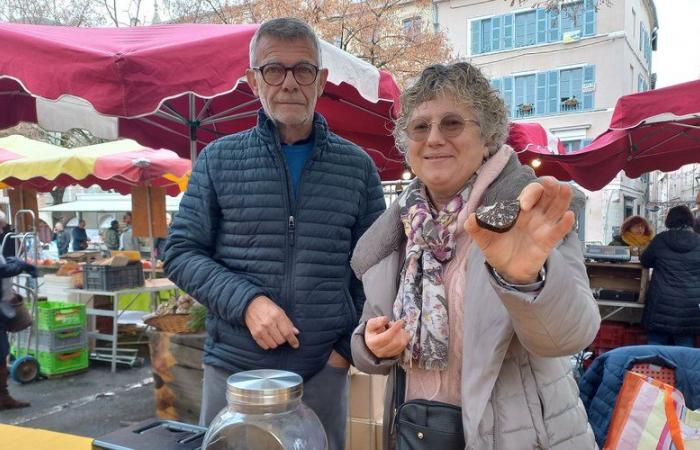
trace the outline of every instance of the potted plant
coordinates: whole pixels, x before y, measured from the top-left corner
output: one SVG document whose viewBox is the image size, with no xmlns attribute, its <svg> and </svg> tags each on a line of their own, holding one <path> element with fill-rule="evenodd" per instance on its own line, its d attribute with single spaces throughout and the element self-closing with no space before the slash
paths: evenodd
<svg viewBox="0 0 700 450">
<path fill-rule="evenodd" d="M 522 114 L 528 114 L 534 111 L 534 105 L 531 103 L 523 103 L 518 105 L 519 111 Z"/>
<path fill-rule="evenodd" d="M 565 99 L 563 103 L 565 107 L 572 108 L 574 108 L 578 106 L 579 100 L 574 96 L 573 96 L 566 99 Z"/>
</svg>

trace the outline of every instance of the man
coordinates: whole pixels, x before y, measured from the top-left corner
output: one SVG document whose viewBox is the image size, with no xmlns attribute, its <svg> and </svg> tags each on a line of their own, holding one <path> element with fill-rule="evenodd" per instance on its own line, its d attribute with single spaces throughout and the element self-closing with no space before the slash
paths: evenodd
<svg viewBox="0 0 700 450">
<path fill-rule="evenodd" d="M 262 104 L 255 128 L 215 141 L 199 156 L 166 245 L 165 270 L 169 278 L 209 309 L 204 362 L 203 400 L 200 423 L 205 426 L 225 404 L 225 378 L 238 371 L 266 368 L 290 370 L 304 377 L 304 401 L 317 413 L 327 432 L 330 449 L 344 449 L 347 401 L 347 374 L 350 358 L 349 338 L 365 303 L 361 285 L 352 275 L 348 260 L 357 240 L 385 208 L 380 181 L 374 163 L 360 148 L 330 132 L 325 119 L 313 111 L 329 74 L 322 68 L 319 40 L 309 26 L 296 18 L 280 18 L 263 23 L 251 41 L 247 82 Z"/>
<path fill-rule="evenodd" d="M 85 220 L 81 219 L 77 227 L 73 228 L 72 233 L 72 247 L 73 251 L 79 251 L 87 249 L 90 240 L 87 235 L 85 228 L 86 224 Z"/>
<path fill-rule="evenodd" d="M 118 250 L 120 245 L 119 221 L 115 220 L 111 220 L 109 228 L 105 230 L 104 239 L 105 244 L 109 250 Z"/>
<path fill-rule="evenodd" d="M 58 254 L 59 257 L 67 253 L 69 248 L 70 241 L 70 237 L 65 230 L 62 222 L 56 222 L 52 239 L 56 242 Z"/>
<path fill-rule="evenodd" d="M 137 237 L 133 236 L 132 219 L 132 212 L 126 212 L 123 217 L 123 221 L 125 225 L 124 230 L 119 238 L 120 242 L 119 249 L 122 250 L 140 251 L 140 245 L 139 241 Z"/>
</svg>

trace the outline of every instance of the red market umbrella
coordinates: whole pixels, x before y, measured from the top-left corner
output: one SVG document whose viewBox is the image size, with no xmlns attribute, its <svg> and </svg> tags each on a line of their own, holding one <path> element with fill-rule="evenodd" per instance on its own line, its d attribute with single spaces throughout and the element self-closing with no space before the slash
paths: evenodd
<svg viewBox="0 0 700 450">
<path fill-rule="evenodd" d="M 700 80 L 621 97 L 616 105 L 609 129 L 590 144 L 574 154 L 562 155 L 541 154 L 536 152 L 526 152 L 520 157 L 528 159 L 539 158 L 542 162 L 542 169 L 537 174 L 550 172 L 562 180 L 573 180 L 588 190 L 599 190 L 607 184 L 622 170 L 630 177 L 635 178 L 653 170 L 672 171 L 691 163 L 700 163 Z"/>
<path fill-rule="evenodd" d="M 553 134 L 547 130 L 538 123 L 511 123 L 507 143 L 515 150 L 522 164 L 529 165 L 535 170 L 538 175 L 546 175 L 553 176 L 560 180 L 570 180 L 571 178 L 568 172 L 555 160 L 547 158 L 547 156 L 554 155 L 561 155 L 565 154 L 565 149 L 560 140 Z"/>
<path fill-rule="evenodd" d="M 47 192 L 58 186 L 80 185 L 86 187 L 97 185 L 104 189 L 113 189 L 122 194 L 128 194 L 133 187 L 141 186 L 162 187 L 168 195 L 175 196 L 185 190 L 191 171 L 191 162 L 187 159 L 182 158 L 170 150 L 146 148 L 131 140 L 123 140 L 72 149 L 68 149 L 42 142 L 34 141 L 23 136 L 14 135 L 0 139 L 0 188 L 12 187 L 33 189 L 42 192 Z"/>
<path fill-rule="evenodd" d="M 6 128 L 23 121 L 34 122 L 49 130 L 64 131 L 73 128 L 83 128 L 104 139 L 130 138 L 150 147 L 172 149 L 182 156 L 192 157 L 208 143 L 219 137 L 249 128 L 254 125 L 260 104 L 243 78 L 249 65 L 249 41 L 259 25 L 174 24 L 145 27 L 108 28 L 81 28 L 12 24 L 0 24 L 0 122 L 0 128 Z M 398 103 L 399 89 L 391 75 L 327 43 L 322 42 L 323 66 L 329 69 L 329 80 L 316 109 L 328 119 L 331 130 L 363 147 L 373 157 L 383 179 L 398 179 L 402 171 L 402 158 L 395 147 L 391 131 Z"/>
</svg>

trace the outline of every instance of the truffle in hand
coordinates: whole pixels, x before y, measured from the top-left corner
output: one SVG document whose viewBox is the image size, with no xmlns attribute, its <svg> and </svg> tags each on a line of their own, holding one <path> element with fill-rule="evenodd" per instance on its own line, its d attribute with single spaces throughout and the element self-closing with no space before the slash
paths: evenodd
<svg viewBox="0 0 700 450">
<path fill-rule="evenodd" d="M 481 227 L 497 233 L 503 233 L 511 229 L 514 225 L 520 212 L 520 203 L 518 199 L 500 202 L 497 202 L 491 205 L 479 207 L 476 211 L 476 218 L 477 224 Z"/>
</svg>

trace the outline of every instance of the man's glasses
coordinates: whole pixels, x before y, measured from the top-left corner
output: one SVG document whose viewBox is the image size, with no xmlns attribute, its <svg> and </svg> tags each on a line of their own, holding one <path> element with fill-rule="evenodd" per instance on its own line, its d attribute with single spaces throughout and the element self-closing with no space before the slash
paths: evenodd
<svg viewBox="0 0 700 450">
<path fill-rule="evenodd" d="M 448 114 L 441 119 L 438 124 L 438 128 L 444 137 L 451 138 L 459 136 L 463 131 L 467 123 L 471 123 L 477 126 L 481 126 L 478 121 L 470 119 L 465 119 L 458 115 L 454 114 Z M 424 119 L 416 119 L 408 123 L 405 130 L 409 138 L 414 141 L 419 142 L 425 141 L 428 137 L 435 121 L 431 122 Z"/>
<path fill-rule="evenodd" d="M 286 77 L 288 71 L 292 72 L 294 78 L 299 85 L 306 86 L 313 84 L 318 75 L 319 68 L 313 64 L 301 62 L 289 67 L 285 66 L 279 63 L 269 63 L 253 69 L 260 72 L 264 81 L 271 86 L 277 86 L 282 85 Z"/>
</svg>

